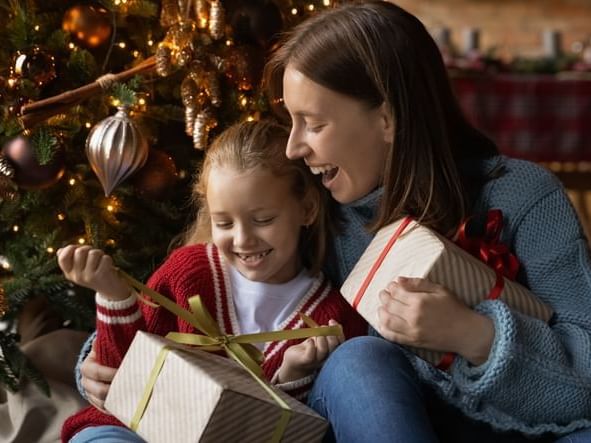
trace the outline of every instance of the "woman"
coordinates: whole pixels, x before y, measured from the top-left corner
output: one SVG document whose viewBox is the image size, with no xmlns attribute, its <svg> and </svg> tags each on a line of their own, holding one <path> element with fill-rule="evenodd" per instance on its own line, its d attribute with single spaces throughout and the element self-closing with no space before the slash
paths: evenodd
<svg viewBox="0 0 591 443">
<path fill-rule="evenodd" d="M 389 284 L 380 294 L 380 329 L 373 336 L 354 339 L 337 348 L 320 371 L 308 403 L 330 421 L 337 442 L 521 441 L 531 439 L 570 442 L 590 440 L 591 414 L 591 267 L 588 245 L 574 211 L 562 187 L 552 175 L 536 165 L 500 156 L 492 142 L 466 123 L 452 92 L 439 51 L 423 25 L 413 16 L 386 1 L 339 7 L 315 16 L 296 28 L 269 62 L 266 77 L 272 102 L 288 111 L 293 125 L 287 149 L 288 158 L 303 158 L 314 173 L 322 175 L 324 185 L 341 205 L 344 221 L 342 232 L 336 237 L 327 269 L 336 284 L 342 283 L 378 228 L 408 214 L 450 238 L 468 215 L 477 223 L 490 208 L 504 211 L 503 240 L 522 262 L 518 280 L 556 312 L 549 324 L 515 313 L 500 301 L 485 301 L 471 311 L 446 289 L 424 279 L 403 279 Z M 440 371 L 404 350 L 401 344 L 454 352 L 458 355 L 448 372 Z M 88 360 L 83 369 L 87 391 L 95 393 L 88 376 L 98 369 Z"/>
</svg>

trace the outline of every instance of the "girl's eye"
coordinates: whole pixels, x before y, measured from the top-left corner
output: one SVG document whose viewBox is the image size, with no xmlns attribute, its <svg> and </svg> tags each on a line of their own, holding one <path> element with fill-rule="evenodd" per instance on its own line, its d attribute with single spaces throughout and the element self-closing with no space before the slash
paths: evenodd
<svg viewBox="0 0 591 443">
<path fill-rule="evenodd" d="M 267 218 L 262 218 L 254 219 L 254 221 L 256 224 L 263 225 L 269 224 L 276 218 L 274 217 L 265 217 Z"/>
</svg>

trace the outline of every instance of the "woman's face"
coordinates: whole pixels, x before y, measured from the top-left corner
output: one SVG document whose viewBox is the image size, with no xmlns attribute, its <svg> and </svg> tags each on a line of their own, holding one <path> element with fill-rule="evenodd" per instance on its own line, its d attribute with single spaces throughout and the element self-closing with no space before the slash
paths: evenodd
<svg viewBox="0 0 591 443">
<path fill-rule="evenodd" d="M 364 103 L 319 85 L 288 64 L 285 72 L 283 82 L 284 103 L 292 119 L 292 128 L 286 151 L 287 156 L 291 159 L 303 158 L 314 174 L 322 174 L 322 183 L 339 203 L 349 203 L 365 196 L 381 184 L 383 171 L 387 153 L 392 143 L 393 135 L 393 124 L 385 105 L 370 109 Z"/>
</svg>

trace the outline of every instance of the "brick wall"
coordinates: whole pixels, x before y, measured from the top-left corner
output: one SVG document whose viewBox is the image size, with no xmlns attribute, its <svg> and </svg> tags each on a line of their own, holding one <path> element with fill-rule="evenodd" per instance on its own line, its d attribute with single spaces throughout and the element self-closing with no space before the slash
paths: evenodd
<svg viewBox="0 0 591 443">
<path fill-rule="evenodd" d="M 563 49 L 568 50 L 575 41 L 588 40 L 591 36 L 591 0 L 393 0 L 399 5 L 420 18 L 427 27 L 432 30 L 442 26 L 450 28 L 452 32 L 452 42 L 461 46 L 463 29 L 470 27 L 481 28 L 481 48 L 485 49 L 494 46 L 498 46 L 498 54 L 506 58 L 516 55 L 534 56 L 541 54 L 542 42 L 541 32 L 545 29 L 554 29 L 563 32 Z"/>
</svg>

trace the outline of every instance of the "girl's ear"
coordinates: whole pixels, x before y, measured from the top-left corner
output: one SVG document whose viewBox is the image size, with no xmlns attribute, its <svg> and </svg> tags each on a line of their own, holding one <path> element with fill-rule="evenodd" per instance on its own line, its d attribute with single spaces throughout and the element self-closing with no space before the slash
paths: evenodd
<svg viewBox="0 0 591 443">
<path fill-rule="evenodd" d="M 391 108 L 386 102 L 382 102 L 378 111 L 379 113 L 380 124 L 383 132 L 383 139 L 386 144 L 392 145 L 394 141 L 395 129 L 395 124 L 394 119 Z"/>
<path fill-rule="evenodd" d="M 316 220 L 319 214 L 320 206 L 320 199 L 317 190 L 309 189 L 303 201 L 304 209 L 303 225 L 308 226 L 312 225 Z"/>
</svg>

